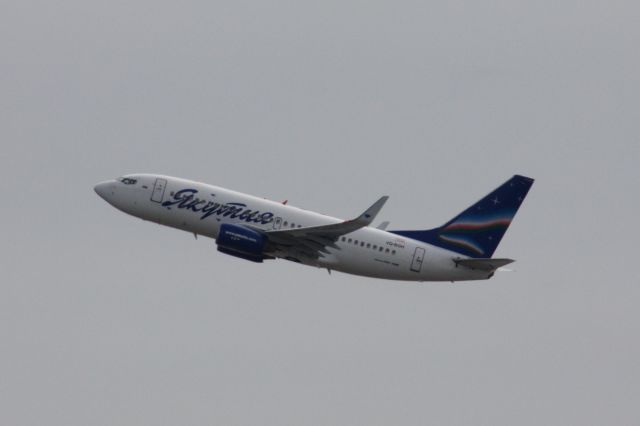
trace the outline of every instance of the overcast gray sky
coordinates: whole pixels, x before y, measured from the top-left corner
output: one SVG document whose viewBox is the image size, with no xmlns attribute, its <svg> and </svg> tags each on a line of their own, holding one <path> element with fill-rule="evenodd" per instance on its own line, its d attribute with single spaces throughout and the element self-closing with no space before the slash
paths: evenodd
<svg viewBox="0 0 640 426">
<path fill-rule="evenodd" d="M 0 5 L 0 216 L 2 224 L 0 306 L 0 423 L 8 425 L 425 425 L 636 425 L 640 423 L 640 274 L 637 265 L 639 197 L 640 6 L 634 1 L 268 1 L 4 1 Z M 131 218 L 107 205 L 91 189 L 96 182 L 133 172 L 162 173 L 204 181 L 345 218 L 355 215 L 384 193 L 391 197 L 379 219 L 403 229 L 436 227 L 517 172 L 537 181 L 495 256 L 517 258 L 516 272 L 499 274 L 488 282 L 407 284 L 350 276 L 278 261 L 258 265 L 216 253 L 214 241 Z"/>
</svg>

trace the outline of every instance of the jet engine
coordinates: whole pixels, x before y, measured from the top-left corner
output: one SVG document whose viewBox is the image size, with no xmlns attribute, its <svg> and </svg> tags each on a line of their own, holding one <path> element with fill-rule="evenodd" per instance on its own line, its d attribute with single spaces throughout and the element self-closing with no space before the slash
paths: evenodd
<svg viewBox="0 0 640 426">
<path fill-rule="evenodd" d="M 266 243 L 266 239 L 262 233 L 241 225 L 229 224 L 222 224 L 216 241 L 217 245 L 217 250 L 223 253 L 241 258 L 255 262 L 261 263 L 267 257 L 262 254 Z"/>
</svg>

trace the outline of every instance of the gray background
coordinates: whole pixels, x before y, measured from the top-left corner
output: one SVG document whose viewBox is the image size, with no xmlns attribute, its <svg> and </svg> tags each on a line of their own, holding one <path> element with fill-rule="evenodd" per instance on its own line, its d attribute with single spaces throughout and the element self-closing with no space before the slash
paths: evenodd
<svg viewBox="0 0 640 426">
<path fill-rule="evenodd" d="M 0 5 L 1 274 L 0 299 L 0 423 L 8 425 L 251 425 L 406 424 L 497 425 L 640 424 L 638 217 L 640 10 L 636 2 L 532 1 L 347 2 L 253 1 L 65 1 L 3 1 Z M 91 189 L 96 182 L 133 172 L 163 173 L 204 181 L 345 218 L 359 213 L 382 193 L 392 197 L 377 221 L 388 219 L 396 229 L 436 227 L 517 172 L 538 179 L 496 255 L 516 258 L 515 271 L 481 283 L 404 284 L 350 276 L 278 261 L 258 265 L 216 253 L 213 241 L 127 217 L 106 204 Z"/>
</svg>

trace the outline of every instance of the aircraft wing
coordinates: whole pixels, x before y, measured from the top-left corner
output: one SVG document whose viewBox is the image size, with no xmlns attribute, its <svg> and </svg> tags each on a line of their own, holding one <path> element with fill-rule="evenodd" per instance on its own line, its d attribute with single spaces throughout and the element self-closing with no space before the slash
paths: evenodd
<svg viewBox="0 0 640 426">
<path fill-rule="evenodd" d="M 298 252 L 309 257 L 316 258 L 320 256 L 324 253 L 328 254 L 327 247 L 340 249 L 335 243 L 339 237 L 370 225 L 387 200 L 389 196 L 383 196 L 364 212 L 354 219 L 334 224 L 284 230 L 262 231 L 267 238 L 269 242 L 279 248 L 283 248 L 291 252 Z"/>
</svg>

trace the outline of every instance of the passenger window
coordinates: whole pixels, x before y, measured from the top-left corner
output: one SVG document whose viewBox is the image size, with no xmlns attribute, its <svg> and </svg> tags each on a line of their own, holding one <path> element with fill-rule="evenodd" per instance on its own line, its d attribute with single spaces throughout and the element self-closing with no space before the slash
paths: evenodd
<svg viewBox="0 0 640 426">
<path fill-rule="evenodd" d="M 395 255 L 396 254 L 396 250 L 392 250 L 392 255 Z"/>
<path fill-rule="evenodd" d="M 343 237 L 341 239 L 343 242 L 347 240 L 345 239 L 347 238 Z"/>
<path fill-rule="evenodd" d="M 291 223 L 291 227 L 294 228 L 295 228 L 295 223 Z"/>
<path fill-rule="evenodd" d="M 365 243 L 363 242 L 361 242 L 360 245 L 362 247 L 364 247 Z"/>
<path fill-rule="evenodd" d="M 284 227 L 288 226 L 288 221 L 284 221 L 283 226 L 286 226 Z"/>
<path fill-rule="evenodd" d="M 373 250 L 376 250 L 377 249 L 377 245 L 373 245 Z"/>
<path fill-rule="evenodd" d="M 369 248 L 371 247 L 371 244 L 369 243 L 367 243 L 366 247 Z"/>
<path fill-rule="evenodd" d="M 386 248 L 385 252 L 388 253 L 390 252 L 389 248 Z"/>
<path fill-rule="evenodd" d="M 352 241 L 352 240 L 350 237 L 348 240 L 348 243 L 351 243 Z"/>
<path fill-rule="evenodd" d="M 354 243 L 356 246 L 358 244 L 358 240 L 355 240 Z"/>
<path fill-rule="evenodd" d="M 382 252 L 383 251 L 383 247 L 379 247 L 379 251 Z"/>
</svg>

